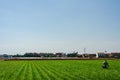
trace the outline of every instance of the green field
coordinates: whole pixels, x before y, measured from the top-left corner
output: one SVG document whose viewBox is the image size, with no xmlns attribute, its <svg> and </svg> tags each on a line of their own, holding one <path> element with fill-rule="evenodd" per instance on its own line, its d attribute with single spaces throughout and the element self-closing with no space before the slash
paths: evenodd
<svg viewBox="0 0 120 80">
<path fill-rule="evenodd" d="M 120 80 L 120 61 L 118 60 L 108 60 L 108 61 L 110 65 L 109 69 L 103 69 L 101 68 L 103 60 L 44 60 L 39 61 L 35 60 L 37 61 L 0 61 L 0 80 Z"/>
</svg>

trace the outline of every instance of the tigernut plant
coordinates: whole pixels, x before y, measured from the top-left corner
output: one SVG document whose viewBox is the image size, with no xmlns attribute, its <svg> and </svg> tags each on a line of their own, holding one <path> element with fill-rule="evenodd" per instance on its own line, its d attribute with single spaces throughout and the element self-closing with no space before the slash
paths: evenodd
<svg viewBox="0 0 120 80">
<path fill-rule="evenodd" d="M 108 69 L 104 69 L 102 68 L 103 60 L 28 60 L 30 61 L 24 60 L 20 60 L 22 61 L 0 61 L 0 80 L 119 80 L 120 78 L 120 61 L 118 60 L 108 60 L 109 66 L 109 68 Z"/>
</svg>

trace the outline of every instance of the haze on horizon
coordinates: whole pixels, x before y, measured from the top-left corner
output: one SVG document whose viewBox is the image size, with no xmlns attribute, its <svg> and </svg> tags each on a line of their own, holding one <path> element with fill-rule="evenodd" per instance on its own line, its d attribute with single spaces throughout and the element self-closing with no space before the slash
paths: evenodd
<svg viewBox="0 0 120 80">
<path fill-rule="evenodd" d="M 99 52 L 107 50 L 107 51 L 112 52 L 116 51 L 114 52 L 120 51 L 120 0 L 0 0 L 0 54 L 6 53 L 9 54 L 13 54 L 29 52 L 69 52 L 78 51 L 79 53 L 83 53 L 83 49 L 86 48 L 88 53 L 89 52 Z"/>
</svg>

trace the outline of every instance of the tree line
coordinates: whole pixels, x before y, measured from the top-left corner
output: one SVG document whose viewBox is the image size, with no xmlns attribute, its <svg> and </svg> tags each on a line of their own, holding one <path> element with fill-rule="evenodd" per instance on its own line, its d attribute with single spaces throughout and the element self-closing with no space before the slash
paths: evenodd
<svg viewBox="0 0 120 80">
<path fill-rule="evenodd" d="M 71 53 L 66 53 L 68 54 L 64 53 L 54 53 L 56 54 L 52 53 L 26 53 L 22 55 L 20 54 L 13 55 L 12 57 L 78 57 L 78 52 L 75 52 Z"/>
</svg>

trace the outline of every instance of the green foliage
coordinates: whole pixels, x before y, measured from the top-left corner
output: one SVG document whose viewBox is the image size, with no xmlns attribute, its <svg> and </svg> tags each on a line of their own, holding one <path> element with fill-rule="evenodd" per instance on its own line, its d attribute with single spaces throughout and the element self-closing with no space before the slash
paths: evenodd
<svg viewBox="0 0 120 80">
<path fill-rule="evenodd" d="M 110 66 L 108 69 L 103 69 L 102 66 L 103 60 L 45 60 L 41 61 L 35 60 L 37 61 L 29 61 L 25 60 L 27 61 L 0 61 L 0 80 L 119 80 L 120 78 L 120 61 L 118 60 L 108 60 L 108 62 Z"/>
</svg>

